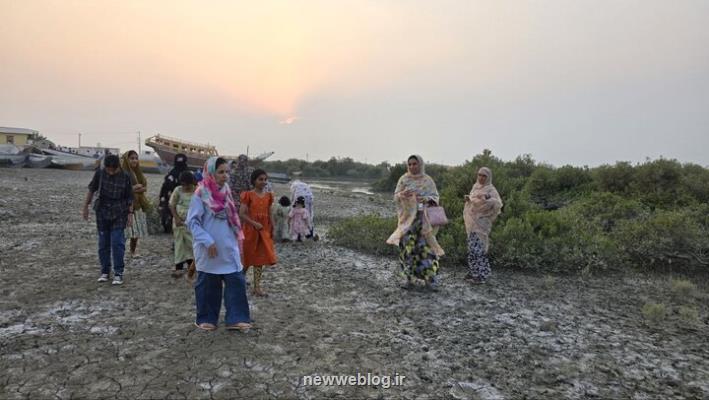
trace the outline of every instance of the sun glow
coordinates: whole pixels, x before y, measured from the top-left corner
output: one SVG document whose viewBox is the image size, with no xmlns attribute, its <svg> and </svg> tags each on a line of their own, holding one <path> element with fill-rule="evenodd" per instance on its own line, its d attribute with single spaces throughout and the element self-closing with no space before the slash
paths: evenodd
<svg viewBox="0 0 709 400">
<path fill-rule="evenodd" d="M 344 93 L 390 82 L 399 76 L 434 61 L 441 50 L 453 52 L 433 40 L 418 39 L 414 47 L 408 43 L 410 33 L 422 30 L 428 18 L 423 11 L 413 12 L 393 3 L 367 3 L 351 0 L 335 2 L 316 0 L 305 2 L 219 2 L 206 4 L 198 1 L 166 2 L 88 2 L 68 0 L 64 2 L 11 2 L 1 6 L 13 17 L 0 31 L 8 40 L 0 48 L 5 53 L 17 53 L 24 66 L 16 71 L 37 68 L 46 81 L 70 88 L 81 86 L 82 91 L 72 91 L 78 96 L 122 95 L 175 98 L 194 96 L 210 101 L 231 104 L 234 109 L 259 114 L 269 114 L 289 124 L 295 121 L 299 105 L 312 94 L 323 89 Z M 418 54 L 428 51 L 428 59 L 422 59 Z M 440 35 L 433 32 L 430 37 L 439 39 Z"/>
</svg>

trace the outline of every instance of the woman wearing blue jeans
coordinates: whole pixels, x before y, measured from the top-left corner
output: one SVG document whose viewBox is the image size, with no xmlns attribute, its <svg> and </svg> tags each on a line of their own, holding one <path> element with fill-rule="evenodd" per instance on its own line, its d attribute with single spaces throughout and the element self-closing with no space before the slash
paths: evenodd
<svg viewBox="0 0 709 400">
<path fill-rule="evenodd" d="M 101 265 L 101 274 L 97 282 L 105 282 L 109 280 L 111 261 L 113 261 L 114 277 L 112 284 L 117 285 L 123 284 L 125 242 L 124 229 L 132 225 L 132 217 L 133 189 L 130 178 L 125 172 L 121 170 L 118 155 L 107 155 L 104 160 L 104 168 L 98 169 L 88 187 L 88 191 L 83 209 L 83 218 L 88 221 L 89 213 L 89 207 L 95 193 L 98 193 L 97 203 L 95 208 L 98 237 L 98 252 Z"/>
<path fill-rule="evenodd" d="M 228 167 L 225 159 L 212 157 L 206 162 L 203 173 L 204 178 L 200 183 L 191 201 L 186 222 L 193 236 L 193 246 L 197 275 L 195 284 L 196 314 L 195 325 L 200 329 L 211 331 L 217 328 L 222 299 L 226 310 L 225 322 L 227 329 L 245 331 L 251 328 L 250 314 L 239 244 L 243 239 L 238 213 L 228 185 Z"/>
</svg>

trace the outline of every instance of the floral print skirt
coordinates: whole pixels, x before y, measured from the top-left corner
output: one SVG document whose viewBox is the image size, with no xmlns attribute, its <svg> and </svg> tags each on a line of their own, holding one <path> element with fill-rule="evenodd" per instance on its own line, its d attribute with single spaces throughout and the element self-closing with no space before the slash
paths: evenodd
<svg viewBox="0 0 709 400">
<path fill-rule="evenodd" d="M 471 233 L 468 237 L 468 262 L 469 276 L 474 279 L 483 282 L 487 280 L 491 273 L 490 263 L 486 253 L 484 243 L 481 241 L 476 233 Z"/>
<path fill-rule="evenodd" d="M 401 275 L 409 279 L 413 277 L 429 281 L 434 279 L 439 269 L 439 258 L 432 250 L 426 241 L 422 231 L 422 214 L 419 213 L 411 227 L 407 231 L 402 238 L 399 244 L 399 256 L 401 271 Z"/>
</svg>

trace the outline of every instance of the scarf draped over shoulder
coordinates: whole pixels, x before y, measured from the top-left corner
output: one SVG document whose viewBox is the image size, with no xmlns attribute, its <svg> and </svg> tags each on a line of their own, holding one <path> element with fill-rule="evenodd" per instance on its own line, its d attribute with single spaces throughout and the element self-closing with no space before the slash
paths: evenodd
<svg viewBox="0 0 709 400">
<path fill-rule="evenodd" d="M 205 164 L 203 170 L 203 180 L 199 183 L 195 193 L 203 202 L 206 208 L 210 210 L 216 215 L 227 219 L 240 245 L 244 241 L 244 236 L 235 203 L 233 199 L 229 185 L 225 183 L 222 187 L 218 186 L 215 178 L 217 157 L 210 157 Z"/>
<path fill-rule="evenodd" d="M 487 180 L 483 186 L 476 181 L 471 190 L 469 196 L 469 200 L 465 202 L 463 215 L 467 234 L 476 233 L 485 246 L 485 252 L 489 247 L 489 236 L 494 222 L 501 211 L 503 204 L 500 196 L 497 190 L 492 184 L 492 173 L 489 168 L 483 167 L 477 173 L 487 175 Z"/>
<path fill-rule="evenodd" d="M 131 185 L 141 184 L 145 188 L 147 189 L 147 180 L 143 173 L 139 164 L 134 168 L 130 167 L 129 156 L 130 152 L 125 152 L 121 158 L 121 167 L 129 176 L 131 181 Z M 141 193 L 137 193 L 133 192 L 134 202 L 133 206 L 134 210 L 140 210 L 147 211 L 150 206 L 150 203 L 146 196 L 146 192 Z"/>
<path fill-rule="evenodd" d="M 434 180 L 425 173 L 423 159 L 419 156 L 415 156 L 417 159 L 421 168 L 421 172 L 415 175 L 408 172 L 401 176 L 398 182 L 395 190 L 394 197 L 397 207 L 397 213 L 398 219 L 397 228 L 386 241 L 387 244 L 398 246 L 401 239 L 413 224 L 418 214 L 418 200 L 422 200 L 426 203 L 432 201 L 438 205 L 440 198 Z M 434 253 L 439 257 L 446 254 L 438 243 L 435 236 L 438 229 L 431 226 L 425 213 L 422 213 L 422 234 Z M 415 195 L 409 196 L 404 195 L 408 191 L 415 193 Z"/>
</svg>

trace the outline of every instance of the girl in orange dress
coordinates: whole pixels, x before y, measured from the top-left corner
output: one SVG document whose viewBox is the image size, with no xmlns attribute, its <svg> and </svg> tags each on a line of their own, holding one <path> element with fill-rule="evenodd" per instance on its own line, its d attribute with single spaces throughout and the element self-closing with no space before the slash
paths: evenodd
<svg viewBox="0 0 709 400">
<path fill-rule="evenodd" d="M 271 211 L 271 207 L 274 201 L 273 194 L 265 190 L 268 178 L 267 174 L 264 170 L 258 169 L 251 174 L 251 182 L 254 188 L 253 190 L 241 193 L 240 217 L 243 222 L 243 230 L 245 237 L 243 244 L 243 263 L 246 269 L 254 266 L 254 295 L 261 297 L 266 295 L 261 286 L 261 280 L 263 266 L 277 264 L 273 241 L 275 225 Z"/>
</svg>

